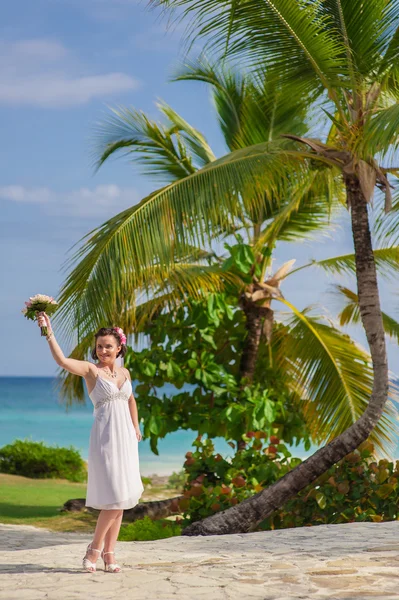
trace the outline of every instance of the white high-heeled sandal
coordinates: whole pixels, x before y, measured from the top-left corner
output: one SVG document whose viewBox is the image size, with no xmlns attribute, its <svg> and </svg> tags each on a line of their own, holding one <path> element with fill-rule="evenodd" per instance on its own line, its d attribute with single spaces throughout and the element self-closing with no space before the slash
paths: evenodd
<svg viewBox="0 0 399 600">
<path fill-rule="evenodd" d="M 83 559 L 83 567 L 86 571 L 91 572 L 96 572 L 96 564 L 91 561 L 85 556 Z M 95 551 L 101 553 L 101 550 L 97 549 L 91 547 L 90 543 L 87 548 L 86 553 L 90 550 L 91 551 Z"/>
<path fill-rule="evenodd" d="M 104 556 L 106 554 L 116 554 L 113 551 L 107 552 L 102 551 L 101 554 L 104 564 L 104 571 L 107 572 L 121 572 L 121 567 L 116 563 L 106 563 Z"/>
</svg>

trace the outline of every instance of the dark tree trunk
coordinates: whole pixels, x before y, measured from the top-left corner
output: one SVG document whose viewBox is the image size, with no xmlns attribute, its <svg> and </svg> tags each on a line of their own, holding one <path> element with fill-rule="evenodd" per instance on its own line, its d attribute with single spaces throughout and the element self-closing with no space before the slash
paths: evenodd
<svg viewBox="0 0 399 600">
<path fill-rule="evenodd" d="M 239 371 L 240 378 L 246 378 L 248 384 L 252 382 L 254 377 L 258 356 L 260 342 L 262 334 L 264 317 L 266 319 L 269 313 L 273 313 L 270 308 L 258 306 L 253 302 L 243 296 L 240 301 L 240 305 L 246 317 L 246 323 L 247 335 L 241 357 Z M 245 441 L 241 440 L 237 440 L 237 451 L 245 449 L 246 445 Z"/>
<path fill-rule="evenodd" d="M 377 423 L 383 411 L 388 392 L 388 370 L 385 341 L 379 298 L 376 272 L 370 234 L 367 207 L 358 179 L 354 176 L 345 178 L 348 201 L 351 211 L 352 230 L 356 260 L 356 272 L 360 313 L 368 341 L 373 365 L 374 377 L 372 394 L 367 408 L 362 416 L 342 434 L 310 457 L 274 484 L 237 505 L 194 523 L 183 530 L 182 535 L 214 535 L 254 531 L 259 523 L 270 515 L 277 509 L 283 506 L 285 502 L 311 483 L 350 452 L 357 448 L 368 436 Z"/>
<path fill-rule="evenodd" d="M 163 500 L 158 500 L 142 502 L 130 509 L 125 509 L 123 515 L 123 521 L 134 521 L 142 519 L 146 516 L 154 520 L 166 518 L 172 515 L 180 515 L 182 512 L 179 507 L 179 501 L 183 499 L 184 495 L 179 495 Z M 61 512 L 82 512 L 86 511 L 94 514 L 98 514 L 100 510 L 85 506 L 85 498 L 67 500 L 61 509 Z"/>
<path fill-rule="evenodd" d="M 246 317 L 246 323 L 247 335 L 241 357 L 240 365 L 239 369 L 240 377 L 245 377 L 249 383 L 253 381 L 258 355 L 259 347 L 262 331 L 262 322 L 264 309 L 258 306 L 252 302 L 245 299 L 241 304 L 243 310 Z"/>
</svg>

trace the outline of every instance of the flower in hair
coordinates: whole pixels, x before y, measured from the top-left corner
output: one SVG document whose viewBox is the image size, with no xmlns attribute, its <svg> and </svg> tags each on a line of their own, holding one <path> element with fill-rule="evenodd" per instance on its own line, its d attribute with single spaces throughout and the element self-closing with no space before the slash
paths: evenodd
<svg viewBox="0 0 399 600">
<path fill-rule="evenodd" d="M 121 341 L 121 343 L 125 345 L 126 343 L 126 337 L 122 329 L 123 328 L 117 327 L 112 328 L 119 334 Z"/>
</svg>

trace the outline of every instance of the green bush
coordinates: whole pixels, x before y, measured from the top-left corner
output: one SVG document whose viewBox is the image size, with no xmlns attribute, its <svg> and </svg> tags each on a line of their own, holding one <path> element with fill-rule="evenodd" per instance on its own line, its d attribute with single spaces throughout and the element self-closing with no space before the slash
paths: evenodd
<svg viewBox="0 0 399 600">
<path fill-rule="evenodd" d="M 214 445 L 211 439 L 202 440 L 202 435 L 198 436 L 193 445 L 197 447 L 196 452 L 187 452 L 184 467 L 187 473 L 187 482 L 184 487 L 183 496 L 178 502 L 178 506 L 183 516 L 182 522 L 184 526 L 213 514 L 218 511 L 227 509 L 253 495 L 276 481 L 302 461 L 292 457 L 285 444 L 275 435 L 270 436 L 265 432 L 255 432 L 251 431 L 242 437 L 247 443 L 247 447 L 235 453 L 231 461 L 226 460 L 218 453 L 214 454 Z M 232 448 L 236 445 L 231 442 Z"/>
<path fill-rule="evenodd" d="M 399 489 L 398 485 L 399 473 L 399 461 L 391 462 L 386 459 L 382 459 L 377 462 L 373 456 L 374 448 L 372 442 L 366 441 L 320 477 L 260 524 L 259 529 L 273 529 L 312 525 L 369 521 L 375 522 L 399 520 Z"/>
<path fill-rule="evenodd" d="M 183 469 L 178 472 L 173 472 L 169 477 L 168 482 L 166 486 L 167 488 L 174 489 L 182 490 L 184 487 L 187 481 L 187 475 L 184 469 Z"/>
<path fill-rule="evenodd" d="M 87 478 L 87 472 L 86 465 L 84 461 L 77 450 L 72 447 L 67 448 L 63 447 L 48 447 L 42 442 L 35 442 L 27 439 L 23 440 L 16 440 L 12 443 L 0 448 L 0 472 L 34 478 L 61 478 L 76 482 L 86 482 Z"/>
<path fill-rule="evenodd" d="M 399 520 L 399 460 L 394 463 L 384 459 L 376 461 L 374 457 L 374 445 L 366 441 L 284 505 L 259 524 L 257 530 L 266 530 L 323 524 L 362 521 L 374 522 Z M 202 441 L 200 435 L 194 443 L 197 447 L 196 452 L 187 452 L 184 465 L 189 479 L 184 487 L 183 498 L 178 501 L 178 506 L 183 516 L 181 523 L 183 527 L 241 502 L 271 485 L 303 461 L 292 457 L 284 444 L 275 436 L 268 437 L 264 432 L 249 432 L 246 437 L 247 447 L 236 453 L 229 462 L 219 454 L 214 454 L 213 442 L 209 439 Z"/>
<path fill-rule="evenodd" d="M 181 535 L 181 526 L 175 522 L 162 519 L 153 521 L 147 516 L 141 519 L 126 525 L 122 525 L 119 533 L 118 540 L 121 541 L 148 541 Z"/>
</svg>

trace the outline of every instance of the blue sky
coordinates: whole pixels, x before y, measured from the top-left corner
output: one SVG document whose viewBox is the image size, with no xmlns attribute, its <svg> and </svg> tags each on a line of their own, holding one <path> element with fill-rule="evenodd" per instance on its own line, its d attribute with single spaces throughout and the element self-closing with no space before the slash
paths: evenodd
<svg viewBox="0 0 399 600">
<path fill-rule="evenodd" d="M 55 375 L 57 368 L 36 324 L 25 320 L 20 311 L 28 297 L 37 293 L 47 293 L 56 297 L 66 275 L 60 267 L 71 254 L 68 250 L 86 233 L 116 213 L 135 203 L 158 185 L 122 159 L 110 161 L 94 174 L 91 154 L 95 127 L 108 113 L 107 106 L 127 105 L 144 110 L 153 117 L 158 116 L 155 103 L 158 98 L 166 100 L 192 124 L 205 133 L 215 153 L 222 156 L 225 149 L 215 121 L 208 92 L 202 85 L 188 82 L 170 83 L 168 79 L 181 59 L 181 26 L 166 32 L 166 22 L 158 12 L 145 10 L 145 1 L 125 0 L 15 0 L 3 6 L 0 45 L 0 129 L 2 133 L 0 193 L 0 238 L 2 291 L 0 305 L 3 321 L 0 351 L 0 375 Z M 318 242 L 281 247 L 275 265 L 295 257 L 298 266 L 312 258 L 352 252 L 348 213 L 339 230 Z M 332 299 L 326 291 L 333 279 L 315 271 L 303 271 L 288 279 L 283 287 L 286 297 L 300 308 L 318 302 L 326 306 L 334 316 Z M 397 318 L 393 297 L 388 294 L 393 289 L 382 283 L 381 292 L 384 309 Z M 389 344 L 390 367 L 394 369 L 398 356 L 396 347 Z M 351 333 L 364 345 L 364 336 L 359 329 L 350 329 Z"/>
</svg>

